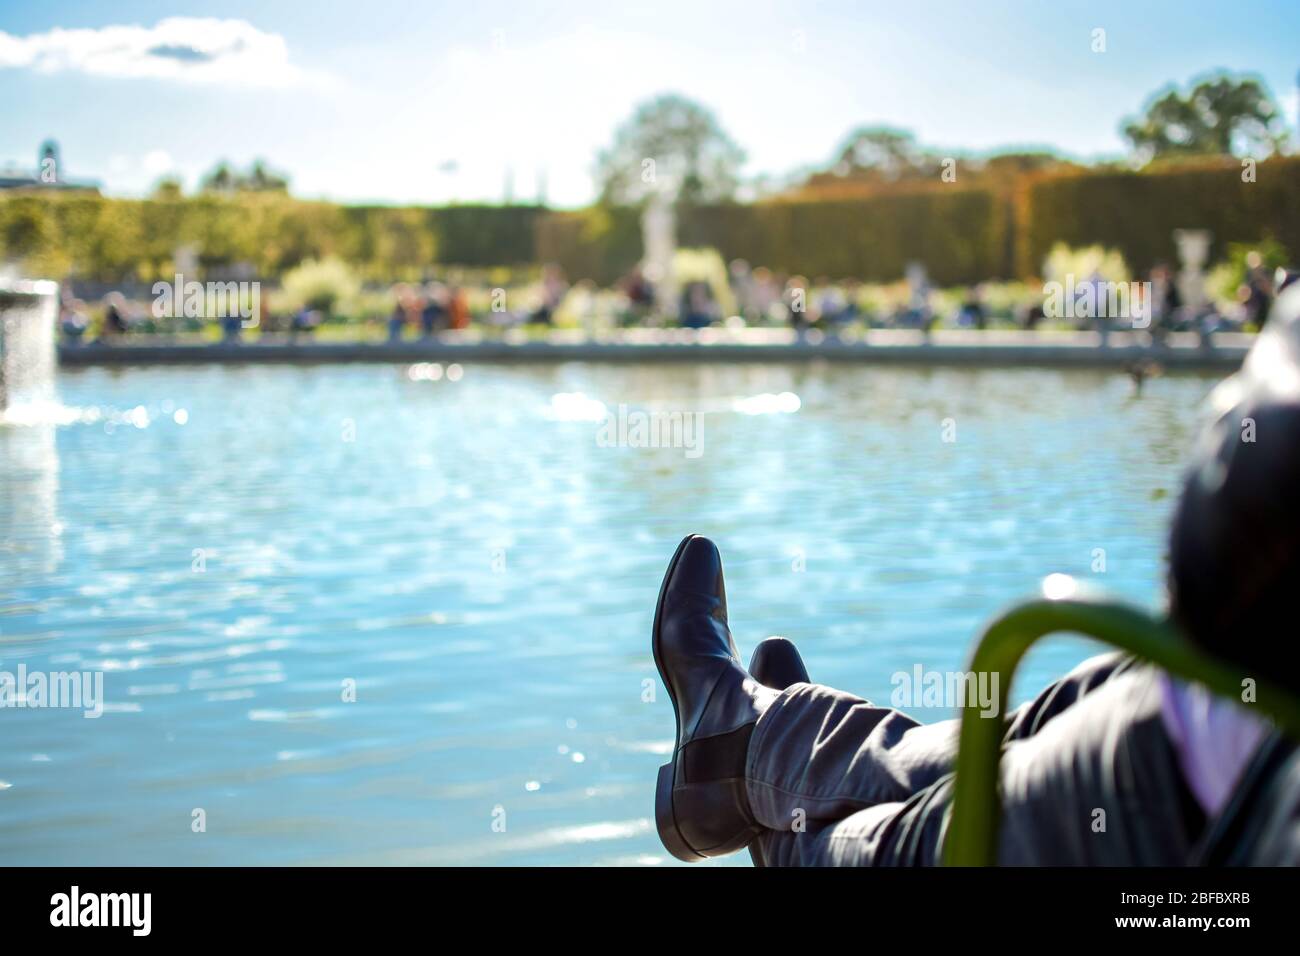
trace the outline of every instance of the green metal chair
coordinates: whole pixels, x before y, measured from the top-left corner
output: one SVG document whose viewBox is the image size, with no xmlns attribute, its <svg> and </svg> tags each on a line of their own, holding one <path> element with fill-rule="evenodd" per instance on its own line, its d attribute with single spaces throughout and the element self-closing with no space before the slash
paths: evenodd
<svg viewBox="0 0 1300 956">
<path fill-rule="evenodd" d="M 981 717 L 979 706 L 963 707 L 952 807 L 944 855 L 946 865 L 986 866 L 995 864 L 1000 820 L 999 767 L 1011 679 L 1023 656 L 1034 642 L 1051 633 L 1068 632 L 1088 636 L 1151 662 L 1176 676 L 1200 683 L 1214 692 L 1240 700 L 1243 687 L 1241 668 L 1225 665 L 1194 648 L 1168 621 L 1114 601 L 1078 595 L 1074 580 L 1063 575 L 1052 575 L 1045 583 L 1045 597 L 1018 605 L 992 621 L 979 641 L 970 666 L 971 672 L 998 674 L 999 705 L 996 718 Z M 1254 706 L 1286 733 L 1300 737 L 1300 697 L 1262 680 L 1256 680 Z"/>
</svg>

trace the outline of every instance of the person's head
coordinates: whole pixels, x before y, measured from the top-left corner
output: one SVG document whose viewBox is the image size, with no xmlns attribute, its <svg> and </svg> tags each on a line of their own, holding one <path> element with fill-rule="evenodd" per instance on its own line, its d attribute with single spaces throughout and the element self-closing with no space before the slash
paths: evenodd
<svg viewBox="0 0 1300 956">
<path fill-rule="evenodd" d="M 1300 289 L 1293 289 L 1278 300 L 1272 318 L 1252 348 L 1240 372 L 1220 385 L 1209 398 L 1216 417 L 1202 434 L 1177 507 L 1171 533 L 1169 586 L 1172 616 L 1189 638 L 1209 653 L 1243 668 L 1243 677 L 1264 677 L 1300 692 L 1300 641 L 1296 640 L 1296 602 L 1300 600 Z"/>
</svg>

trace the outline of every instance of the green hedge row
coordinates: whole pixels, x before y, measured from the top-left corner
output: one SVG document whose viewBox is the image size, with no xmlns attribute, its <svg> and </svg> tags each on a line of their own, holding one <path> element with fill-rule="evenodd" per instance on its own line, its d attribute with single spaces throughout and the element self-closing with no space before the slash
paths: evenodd
<svg viewBox="0 0 1300 956">
<path fill-rule="evenodd" d="M 556 212 L 538 220 L 535 233 L 535 247 L 538 261 L 559 263 L 571 279 L 591 279 L 603 285 L 611 284 L 639 261 L 642 255 L 642 240 L 639 211 L 632 209 L 597 206 L 575 212 Z"/>
<path fill-rule="evenodd" d="M 1014 195 L 937 184 L 918 191 L 852 200 L 715 205 L 684 210 L 677 225 L 681 245 L 716 247 L 723 256 L 806 276 L 889 281 L 901 278 L 908 261 L 923 261 L 935 283 L 953 285 L 993 278 L 1034 276 L 1055 242 L 1120 248 L 1131 268 L 1145 270 L 1158 260 L 1177 261 L 1171 232 L 1178 228 L 1208 228 L 1214 233 L 1216 259 L 1229 243 L 1272 238 L 1300 256 L 1300 156 L 1259 163 L 1254 182 L 1243 182 L 1241 166 L 1229 164 L 1133 173 L 1091 173 L 1036 180 Z M 609 283 L 628 270 L 642 255 L 637 211 L 599 207 L 560 213 L 542 207 L 471 205 L 443 207 L 342 206 L 270 194 L 125 201 L 86 194 L 0 194 L 0 260 L 21 260 L 32 274 L 106 281 L 151 280 L 171 273 L 175 249 L 192 244 L 205 271 L 248 262 L 260 276 L 275 276 L 306 259 L 337 255 L 376 281 L 419 277 L 432 263 L 480 267 L 559 262 L 571 277 Z"/>
<path fill-rule="evenodd" d="M 1036 273 L 1052 245 L 1060 241 L 1075 247 L 1100 243 L 1121 250 L 1130 269 L 1144 271 L 1160 260 L 1178 263 L 1172 231 L 1182 228 L 1209 229 L 1213 235 L 1211 262 L 1223 257 L 1228 243 L 1257 241 L 1270 236 L 1282 244 L 1293 257 L 1300 254 L 1300 156 L 1261 161 L 1255 168 L 1255 182 L 1243 182 L 1243 167 L 1237 161 L 1211 167 L 1175 168 L 1149 172 L 1093 174 L 1042 180 L 1029 190 L 1027 226 L 1017 250 L 1017 271 L 1024 276 Z"/>
<path fill-rule="evenodd" d="M 148 280 L 171 273 L 177 248 L 192 245 L 202 268 L 216 271 L 240 262 L 250 264 L 259 276 L 275 276 L 306 259 L 338 255 L 375 279 L 417 278 L 434 262 L 468 266 L 521 265 L 533 262 L 535 223 L 546 210 L 535 206 L 349 207 L 266 194 L 154 200 L 122 200 L 87 194 L 24 193 L 0 197 L 0 260 L 20 260 L 32 273 L 58 277 L 75 276 L 99 281 Z"/>
<path fill-rule="evenodd" d="M 953 189 L 849 201 L 715 205 L 683 210 L 678 219 L 678 244 L 688 247 L 714 247 L 727 259 L 741 258 L 776 270 L 810 276 L 855 277 L 870 281 L 887 281 L 899 278 L 910 260 L 925 261 L 933 279 L 943 284 L 970 282 L 1004 273 L 1006 254 L 1002 239 L 1007 219 L 992 195 L 986 191 Z M 607 283 L 624 273 L 641 257 L 640 221 L 634 210 L 596 208 L 573 213 L 556 213 L 538 222 L 538 259 L 560 263 L 571 277 Z"/>
<path fill-rule="evenodd" d="M 694 210 L 680 225 L 682 243 L 717 247 L 726 258 L 742 257 L 753 264 L 807 276 L 854 277 L 869 281 L 892 281 L 902 276 L 908 261 L 924 261 L 933 280 L 944 285 L 972 282 L 1003 274 L 1001 233 L 1007 227 L 999 206 L 991 192 L 947 187 L 916 193 L 880 196 L 861 200 L 825 202 L 777 202 Z"/>
</svg>

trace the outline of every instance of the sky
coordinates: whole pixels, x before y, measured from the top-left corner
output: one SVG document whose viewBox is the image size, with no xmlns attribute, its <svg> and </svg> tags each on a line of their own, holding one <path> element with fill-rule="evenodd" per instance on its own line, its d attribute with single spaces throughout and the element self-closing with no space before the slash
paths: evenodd
<svg viewBox="0 0 1300 956">
<path fill-rule="evenodd" d="M 733 3 L 663 0 L 625 8 L 609 1 L 548 3 L 265 0 L 256 3 L 40 2 L 0 0 L 0 164 L 34 169 L 41 141 L 53 137 L 61 145 L 64 176 L 97 180 L 112 195 L 144 195 L 162 175 L 178 176 L 189 189 L 222 158 L 244 166 L 259 157 L 289 176 L 294 194 L 349 202 L 430 203 L 545 199 L 555 206 L 580 206 L 594 198 L 593 159 L 639 102 L 664 92 L 679 92 L 706 105 L 747 155 L 745 175 L 780 177 L 797 168 L 827 164 L 852 127 L 881 124 L 910 129 L 924 143 L 958 156 L 1015 146 L 1048 147 L 1084 160 L 1123 154 L 1120 126 L 1160 88 L 1220 68 L 1262 77 L 1296 128 L 1300 33 L 1294 0 L 1070 2 L 979 2 Z M 1105 51 L 1094 51 L 1098 29 L 1104 30 Z"/>
</svg>

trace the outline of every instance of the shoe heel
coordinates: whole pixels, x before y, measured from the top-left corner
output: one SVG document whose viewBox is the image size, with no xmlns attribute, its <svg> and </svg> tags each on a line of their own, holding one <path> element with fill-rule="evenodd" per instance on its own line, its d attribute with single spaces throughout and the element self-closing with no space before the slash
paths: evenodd
<svg viewBox="0 0 1300 956">
<path fill-rule="evenodd" d="M 678 830 L 673 811 L 674 764 L 670 763 L 660 767 L 656 784 L 655 811 L 657 830 L 662 843 L 672 856 L 686 862 L 697 862 L 706 858 L 690 847 Z"/>
</svg>

